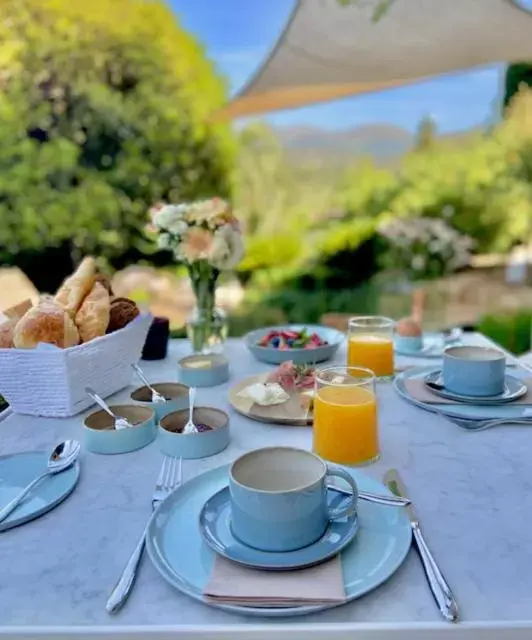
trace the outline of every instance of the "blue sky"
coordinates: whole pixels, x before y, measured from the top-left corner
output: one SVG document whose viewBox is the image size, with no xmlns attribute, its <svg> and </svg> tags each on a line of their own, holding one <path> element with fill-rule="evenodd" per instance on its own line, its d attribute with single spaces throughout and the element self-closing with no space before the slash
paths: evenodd
<svg viewBox="0 0 532 640">
<path fill-rule="evenodd" d="M 432 116 L 441 133 L 466 129 L 491 122 L 497 113 L 501 87 L 502 66 L 496 65 L 438 78 L 406 87 L 314 106 L 274 113 L 261 117 L 278 126 L 299 125 L 312 125 L 329 129 L 349 128 L 369 124 L 391 124 L 413 131 L 422 117 Z M 202 42 L 208 55 L 227 78 L 233 93 L 241 87 L 259 65 L 275 41 L 291 10 L 294 0 L 168 0 L 182 25 Z"/>
</svg>

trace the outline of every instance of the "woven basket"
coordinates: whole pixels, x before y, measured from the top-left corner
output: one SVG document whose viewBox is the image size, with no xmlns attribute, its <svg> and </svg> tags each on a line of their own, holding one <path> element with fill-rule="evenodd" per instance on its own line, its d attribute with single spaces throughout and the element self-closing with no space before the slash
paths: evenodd
<svg viewBox="0 0 532 640">
<path fill-rule="evenodd" d="M 50 417 L 66 417 L 75 415 L 92 405 L 93 401 L 83 390 L 89 385 L 105 398 L 129 385 L 132 374 L 131 365 L 139 360 L 152 319 L 150 314 L 141 314 L 124 328 L 81 345 L 61 350 L 53 345 L 41 344 L 35 349 L 0 349 L 0 393 L 9 403 L 12 410 L 17 413 Z"/>
</svg>

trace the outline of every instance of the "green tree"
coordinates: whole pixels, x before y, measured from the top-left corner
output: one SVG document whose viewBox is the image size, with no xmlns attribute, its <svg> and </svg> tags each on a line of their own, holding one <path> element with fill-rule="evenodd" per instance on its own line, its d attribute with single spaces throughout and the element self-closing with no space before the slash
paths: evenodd
<svg viewBox="0 0 532 640">
<path fill-rule="evenodd" d="M 429 116 L 422 119 L 419 123 L 417 130 L 415 144 L 414 146 L 417 151 L 423 151 L 431 149 L 433 147 L 437 137 L 436 123 L 432 117 Z"/>
<path fill-rule="evenodd" d="M 532 63 L 517 63 L 508 65 L 505 76 L 505 87 L 503 101 L 503 105 L 506 109 L 510 103 L 512 99 L 522 87 L 532 87 Z"/>
<path fill-rule="evenodd" d="M 174 16 L 161 0 L 0 0 L 0 256 L 0 262 L 20 265 L 42 290 L 54 288 L 81 253 L 94 252 L 118 268 L 143 256 L 163 262 L 168 256 L 154 255 L 142 233 L 148 207 L 156 201 L 189 199 L 212 195 L 229 196 L 233 142 L 227 126 L 209 124 L 208 115 L 222 104 L 226 96 L 225 85 L 215 74 L 200 45 L 178 25 Z"/>
</svg>

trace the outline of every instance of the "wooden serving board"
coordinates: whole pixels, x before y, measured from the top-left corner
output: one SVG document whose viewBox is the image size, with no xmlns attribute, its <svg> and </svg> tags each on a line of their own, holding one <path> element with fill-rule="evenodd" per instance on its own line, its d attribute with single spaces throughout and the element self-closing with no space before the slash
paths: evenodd
<svg viewBox="0 0 532 640">
<path fill-rule="evenodd" d="M 236 411 L 245 416 L 257 421 L 276 424 L 296 426 L 307 426 L 312 424 L 312 413 L 307 415 L 300 403 L 300 391 L 287 392 L 290 397 L 285 403 L 276 405 L 264 406 L 259 405 L 248 399 L 237 396 L 242 391 L 247 387 L 256 383 L 263 383 L 266 381 L 268 374 L 247 377 L 235 385 L 229 390 L 229 401 L 231 405 Z"/>
</svg>

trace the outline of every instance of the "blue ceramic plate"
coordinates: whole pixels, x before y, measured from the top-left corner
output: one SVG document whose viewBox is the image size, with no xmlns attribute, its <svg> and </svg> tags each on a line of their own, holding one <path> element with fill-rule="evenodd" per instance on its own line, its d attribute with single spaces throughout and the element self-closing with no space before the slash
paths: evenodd
<svg viewBox="0 0 532 640">
<path fill-rule="evenodd" d="M 233 562 L 256 569 L 276 571 L 286 571 L 304 568 L 319 564 L 336 555 L 354 539 L 359 527 L 357 513 L 331 522 L 323 536 L 313 544 L 290 552 L 275 553 L 263 551 L 249 547 L 234 537 L 230 525 L 230 498 L 229 487 L 225 487 L 207 500 L 200 514 L 199 523 L 200 530 L 206 542 L 215 552 Z M 338 507 L 346 499 L 346 495 L 329 487 L 328 494 L 329 506 Z"/>
<path fill-rule="evenodd" d="M 457 405 L 424 403 L 412 397 L 409 393 L 405 385 L 405 380 L 412 379 L 420 379 L 424 380 L 428 374 L 435 370 L 433 366 L 409 369 L 396 376 L 393 383 L 396 390 L 405 400 L 425 410 L 454 417 L 479 420 L 496 418 L 531 417 L 532 413 L 532 405 L 507 403 L 500 405 L 483 405 L 455 404 Z"/>
<path fill-rule="evenodd" d="M 428 374 L 424 380 L 426 386 L 432 393 L 441 397 L 459 402 L 476 405 L 499 405 L 514 401 L 518 399 L 527 393 L 527 387 L 522 381 L 515 377 L 510 375 L 506 375 L 506 383 L 504 393 L 491 396 L 484 396 L 480 398 L 477 396 L 458 394 L 450 390 L 443 387 L 442 373 L 441 369 L 437 369 Z"/>
<path fill-rule="evenodd" d="M 198 520 L 204 504 L 215 493 L 227 486 L 229 465 L 225 465 L 204 473 L 178 487 L 160 507 L 149 528 L 146 540 L 148 553 L 157 570 L 171 585 L 196 600 L 224 610 L 242 615 L 276 617 L 288 617 L 312 613 L 339 605 L 304 605 L 292 607 L 261 607 L 226 605 L 204 601 L 202 593 L 209 580 L 215 556 L 200 534 Z M 387 580 L 399 567 L 405 559 L 411 544 L 411 527 L 407 516 L 403 509 L 361 502 L 358 508 L 360 527 L 355 540 L 341 553 L 344 582 L 348 602 L 374 589 Z M 382 484 L 358 472 L 350 470 L 361 490 L 391 495 L 389 490 Z"/>
<path fill-rule="evenodd" d="M 429 358 L 441 358 L 445 349 L 451 346 L 456 346 L 460 344 L 460 340 L 446 343 L 444 341 L 442 333 L 437 332 L 435 333 L 423 333 L 423 348 L 420 350 L 410 350 L 402 349 L 397 346 L 395 346 L 394 350 L 397 355 L 408 357 Z"/>
<path fill-rule="evenodd" d="M 79 475 L 79 466 L 77 462 L 73 467 L 53 476 L 46 478 L 30 492 L 26 498 L 0 525 L 0 532 L 37 518 L 52 509 L 66 498 L 75 488 Z M 42 474 L 46 469 L 49 454 L 45 452 L 27 452 L 11 455 L 0 456 L 0 507 L 5 505 L 19 493 L 36 477 Z"/>
<path fill-rule="evenodd" d="M 244 336 L 245 343 L 252 354 L 260 361 L 270 364 L 278 365 L 289 360 L 299 364 L 310 364 L 322 362 L 331 359 L 335 354 L 345 338 L 344 333 L 332 328 L 319 325 L 305 324 L 307 325 L 286 325 L 265 327 L 251 332 Z M 259 341 L 271 331 L 279 331 L 284 330 L 301 331 L 305 328 L 309 334 L 317 333 L 321 339 L 328 341 L 327 345 L 310 349 L 298 348 L 282 350 L 271 347 L 262 347 L 258 345 Z"/>
</svg>

